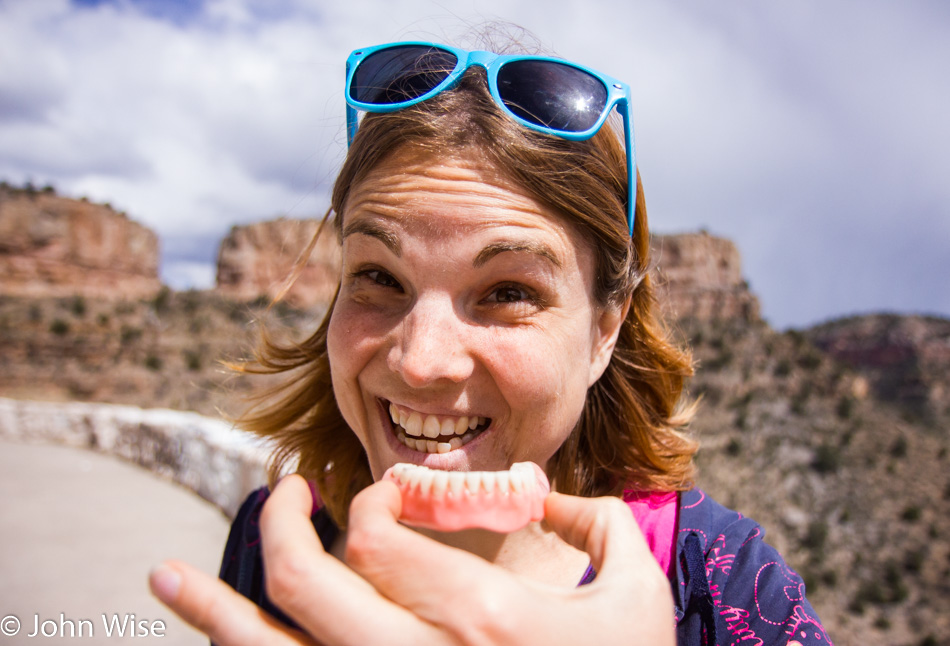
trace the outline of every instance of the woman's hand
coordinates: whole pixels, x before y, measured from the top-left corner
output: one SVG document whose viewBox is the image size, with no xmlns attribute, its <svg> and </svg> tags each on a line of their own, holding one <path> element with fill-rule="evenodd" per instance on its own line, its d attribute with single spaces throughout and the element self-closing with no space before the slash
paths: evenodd
<svg viewBox="0 0 950 646">
<path fill-rule="evenodd" d="M 298 475 L 283 479 L 266 503 L 260 520 L 268 597 L 299 624 L 306 634 L 287 629 L 224 583 L 179 562 L 169 562 L 153 572 L 150 585 L 157 596 L 185 620 L 222 645 L 262 644 L 466 644 L 675 644 L 673 606 L 668 583 L 649 550 L 626 504 L 615 498 L 588 499 L 551 493 L 545 503 L 546 521 L 565 541 L 587 552 L 598 575 L 593 583 L 573 590 L 555 589 L 528 581 L 471 554 L 439 544 L 398 523 L 402 500 L 395 484 L 379 481 L 359 494 L 351 506 L 345 565 L 324 551 L 309 520 L 312 503 L 309 487 Z"/>
</svg>

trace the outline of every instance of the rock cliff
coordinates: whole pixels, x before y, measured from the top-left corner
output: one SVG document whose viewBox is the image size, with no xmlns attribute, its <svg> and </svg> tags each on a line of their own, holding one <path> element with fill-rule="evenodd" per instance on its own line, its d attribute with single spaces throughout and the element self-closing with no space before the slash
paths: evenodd
<svg viewBox="0 0 950 646">
<path fill-rule="evenodd" d="M 141 298 L 153 295 L 161 288 L 158 276 L 159 250 L 156 234 L 108 206 L 57 196 L 53 190 L 16 189 L 4 184 L 0 189 L 0 293 L 27 296 L 82 296 L 111 299 Z"/>
<path fill-rule="evenodd" d="M 740 255 L 735 245 L 729 240 L 701 233 L 655 236 L 652 243 L 654 275 L 658 289 L 658 299 L 672 319 L 690 318 L 700 320 L 736 319 L 750 322 L 760 320 L 759 302 L 750 291 L 742 276 Z"/>
<path fill-rule="evenodd" d="M 313 238 L 320 224 L 318 220 L 281 219 L 234 227 L 221 243 L 217 263 L 217 288 L 222 294 L 234 299 L 246 301 L 265 296 L 272 299 L 287 289 L 283 299 L 298 308 L 330 303 L 338 282 L 340 261 L 339 246 L 332 228 L 328 225 L 317 240 L 312 252 L 300 268 L 296 280 L 289 284 L 302 253 Z"/>
<path fill-rule="evenodd" d="M 847 318 L 829 322 L 809 330 L 806 335 L 818 347 L 838 360 L 868 376 L 874 397 L 899 405 L 907 415 L 930 421 L 950 421 L 950 321 L 934 317 L 879 314 Z"/>
</svg>

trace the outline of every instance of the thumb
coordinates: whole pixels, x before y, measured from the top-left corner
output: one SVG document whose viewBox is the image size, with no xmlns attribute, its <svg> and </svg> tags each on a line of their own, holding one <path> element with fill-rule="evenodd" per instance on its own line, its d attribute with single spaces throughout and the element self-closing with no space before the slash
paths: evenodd
<svg viewBox="0 0 950 646">
<path fill-rule="evenodd" d="M 661 574 L 658 566 L 629 507 L 621 499 L 613 497 L 586 498 L 555 493 L 550 493 L 545 502 L 545 521 L 561 538 L 590 556 L 592 566 L 598 574 L 598 581 L 604 582 L 613 577 L 622 577 L 628 580 L 631 572 L 644 572 L 644 568 L 656 570 L 656 574 Z"/>
</svg>

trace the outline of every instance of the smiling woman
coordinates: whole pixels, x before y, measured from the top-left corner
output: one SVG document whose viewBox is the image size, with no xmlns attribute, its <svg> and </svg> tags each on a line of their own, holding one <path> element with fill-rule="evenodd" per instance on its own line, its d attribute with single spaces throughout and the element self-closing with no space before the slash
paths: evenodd
<svg viewBox="0 0 950 646">
<path fill-rule="evenodd" d="M 288 379 L 242 421 L 246 427 L 276 442 L 273 478 L 295 461 L 297 474 L 249 498 L 232 526 L 221 577 L 267 612 L 263 617 L 244 599 L 174 563 L 153 574 L 153 587 L 167 603 L 223 644 L 277 640 L 307 641 L 297 629 L 326 644 L 440 643 L 714 643 L 736 627 L 729 617 L 746 616 L 745 633 L 767 643 L 828 643 L 796 577 L 762 541 L 759 527 L 690 489 L 695 442 L 682 430 L 694 414 L 682 394 L 692 366 L 687 352 L 672 345 L 655 314 L 645 202 L 635 167 L 625 85 L 583 67 L 546 57 L 505 57 L 413 42 L 358 50 L 349 59 L 347 88 L 352 146 L 334 188 L 332 205 L 343 258 L 340 287 L 323 323 L 308 341 L 288 347 L 265 343 L 251 372 L 286 374 Z M 623 118 L 623 137 L 605 120 L 615 106 Z M 713 549 L 721 557 L 707 571 Z M 355 108 L 371 112 L 357 122 Z"/>
</svg>

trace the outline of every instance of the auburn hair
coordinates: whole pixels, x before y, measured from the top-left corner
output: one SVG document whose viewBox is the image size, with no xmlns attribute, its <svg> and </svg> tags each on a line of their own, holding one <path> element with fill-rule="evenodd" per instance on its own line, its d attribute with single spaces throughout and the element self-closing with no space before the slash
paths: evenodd
<svg viewBox="0 0 950 646">
<path fill-rule="evenodd" d="M 624 147 L 615 124 L 608 122 L 594 138 L 578 142 L 530 131 L 504 114 L 491 97 L 482 70 L 471 68 L 456 87 L 415 106 L 395 112 L 365 115 L 334 185 L 331 207 L 324 222 L 340 232 L 350 190 L 394 151 L 408 148 L 431 154 L 472 150 L 561 216 L 586 240 L 595 255 L 595 297 L 602 306 L 628 307 L 611 360 L 602 377 L 589 388 L 583 412 L 571 434 L 550 461 L 548 474 L 560 492 L 585 496 L 618 495 L 625 489 L 675 491 L 691 487 L 696 444 L 685 431 L 695 407 L 684 402 L 685 381 L 692 375 L 692 359 L 687 349 L 677 347 L 660 319 L 650 276 L 650 243 L 645 202 L 638 172 L 633 235 L 626 224 L 627 177 Z M 277 343 L 264 330 L 254 361 L 239 366 L 245 372 L 286 375 L 282 382 L 266 391 L 238 421 L 241 426 L 272 441 L 275 447 L 270 466 L 271 482 L 291 467 L 314 484 L 335 522 L 344 527 L 352 497 L 373 481 L 363 447 L 344 421 L 333 395 L 326 335 L 336 296 L 318 329 L 302 343 Z"/>
</svg>

